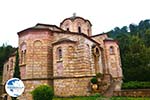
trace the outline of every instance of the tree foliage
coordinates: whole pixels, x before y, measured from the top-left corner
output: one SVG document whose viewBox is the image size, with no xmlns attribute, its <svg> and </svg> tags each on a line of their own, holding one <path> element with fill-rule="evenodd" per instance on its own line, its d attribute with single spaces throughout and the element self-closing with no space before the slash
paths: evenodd
<svg viewBox="0 0 150 100">
<path fill-rule="evenodd" d="M 21 79 L 20 72 L 19 61 L 19 57 L 18 48 L 16 52 L 15 67 L 13 75 L 14 78 L 18 78 Z M 17 97 L 12 97 L 11 96 L 12 100 L 17 100 Z"/>
<path fill-rule="evenodd" d="M 2 75 L 2 72 L 4 63 L 8 58 L 16 49 L 17 48 L 11 47 L 13 46 L 3 44 L 0 48 L 0 75 Z"/>
<path fill-rule="evenodd" d="M 145 21 L 141 21 L 138 25 L 132 24 L 129 25 L 129 27 L 125 26 L 122 28 L 115 28 L 109 32 L 108 31 L 108 35 L 118 40 L 119 42 L 120 49 L 121 53 L 122 65 L 124 77 L 124 81 L 150 81 L 150 74 L 149 75 L 150 71 L 150 20 L 143 20 Z"/>
<path fill-rule="evenodd" d="M 21 79 L 20 74 L 19 59 L 19 54 L 17 49 L 15 62 L 15 67 L 13 75 L 14 78 L 18 78 Z"/>
</svg>

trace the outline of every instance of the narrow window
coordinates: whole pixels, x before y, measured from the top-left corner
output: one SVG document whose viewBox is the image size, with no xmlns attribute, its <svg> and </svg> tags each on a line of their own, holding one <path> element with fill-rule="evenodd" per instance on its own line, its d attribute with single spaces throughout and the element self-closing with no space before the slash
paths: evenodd
<svg viewBox="0 0 150 100">
<path fill-rule="evenodd" d="M 20 62 L 21 64 L 25 64 L 26 56 L 26 43 L 24 41 L 21 45 L 21 49 Z"/>
<path fill-rule="evenodd" d="M 23 62 L 23 51 L 21 51 L 21 65 Z"/>
<path fill-rule="evenodd" d="M 110 54 L 114 54 L 114 47 L 112 45 L 110 48 Z"/>
<path fill-rule="evenodd" d="M 57 50 L 57 59 L 60 60 L 62 59 L 62 50 L 63 49 L 59 48 Z"/>
<path fill-rule="evenodd" d="M 88 37 L 90 35 L 89 30 L 90 29 L 87 29 Z"/>
<path fill-rule="evenodd" d="M 23 58 L 24 56 L 23 60 L 24 58 L 24 63 L 26 63 L 26 50 L 24 50 L 24 55 Z"/>
<path fill-rule="evenodd" d="M 67 31 L 69 31 L 69 28 L 67 28 Z"/>
<path fill-rule="evenodd" d="M 62 51 L 63 50 L 59 49 L 59 59 L 63 58 L 62 57 Z"/>
<path fill-rule="evenodd" d="M 96 50 L 96 54 L 99 55 L 99 51 L 97 47 Z"/>
<path fill-rule="evenodd" d="M 78 30 L 78 32 L 81 33 L 81 27 L 79 25 Z"/>
</svg>

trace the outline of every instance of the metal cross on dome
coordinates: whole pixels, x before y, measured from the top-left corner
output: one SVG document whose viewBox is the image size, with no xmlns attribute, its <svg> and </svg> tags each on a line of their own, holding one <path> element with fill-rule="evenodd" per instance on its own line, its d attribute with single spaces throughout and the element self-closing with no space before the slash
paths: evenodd
<svg viewBox="0 0 150 100">
<path fill-rule="evenodd" d="M 77 17 L 76 16 L 76 13 L 73 13 L 73 18 Z"/>
</svg>

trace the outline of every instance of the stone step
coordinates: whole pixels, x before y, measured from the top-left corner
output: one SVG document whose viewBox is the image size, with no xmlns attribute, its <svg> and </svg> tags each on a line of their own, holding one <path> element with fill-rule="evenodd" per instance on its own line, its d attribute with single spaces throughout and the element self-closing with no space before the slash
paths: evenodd
<svg viewBox="0 0 150 100">
<path fill-rule="evenodd" d="M 117 82 L 114 81 L 108 88 L 104 94 L 103 95 L 107 97 L 112 97 L 113 96 L 113 92 L 117 83 Z"/>
</svg>

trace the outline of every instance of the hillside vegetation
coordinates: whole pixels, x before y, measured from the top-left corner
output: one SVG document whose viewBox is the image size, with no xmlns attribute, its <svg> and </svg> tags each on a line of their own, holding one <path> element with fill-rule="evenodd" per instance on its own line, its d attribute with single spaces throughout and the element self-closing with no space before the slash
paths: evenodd
<svg viewBox="0 0 150 100">
<path fill-rule="evenodd" d="M 2 45 L 0 48 L 0 84 L 1 82 L 2 76 L 3 66 L 5 62 L 8 58 L 8 57 L 17 49 L 9 45 Z"/>
<path fill-rule="evenodd" d="M 132 81 L 150 81 L 150 45 L 150 20 L 145 20 L 143 21 L 139 21 L 141 22 L 137 25 L 133 24 L 128 25 L 130 26 L 125 26 L 121 28 L 117 27 L 110 31 L 108 33 L 109 36 L 117 40 L 118 40 L 120 48 L 122 64 L 123 72 L 124 76 L 124 80 L 125 82 Z"/>
</svg>

